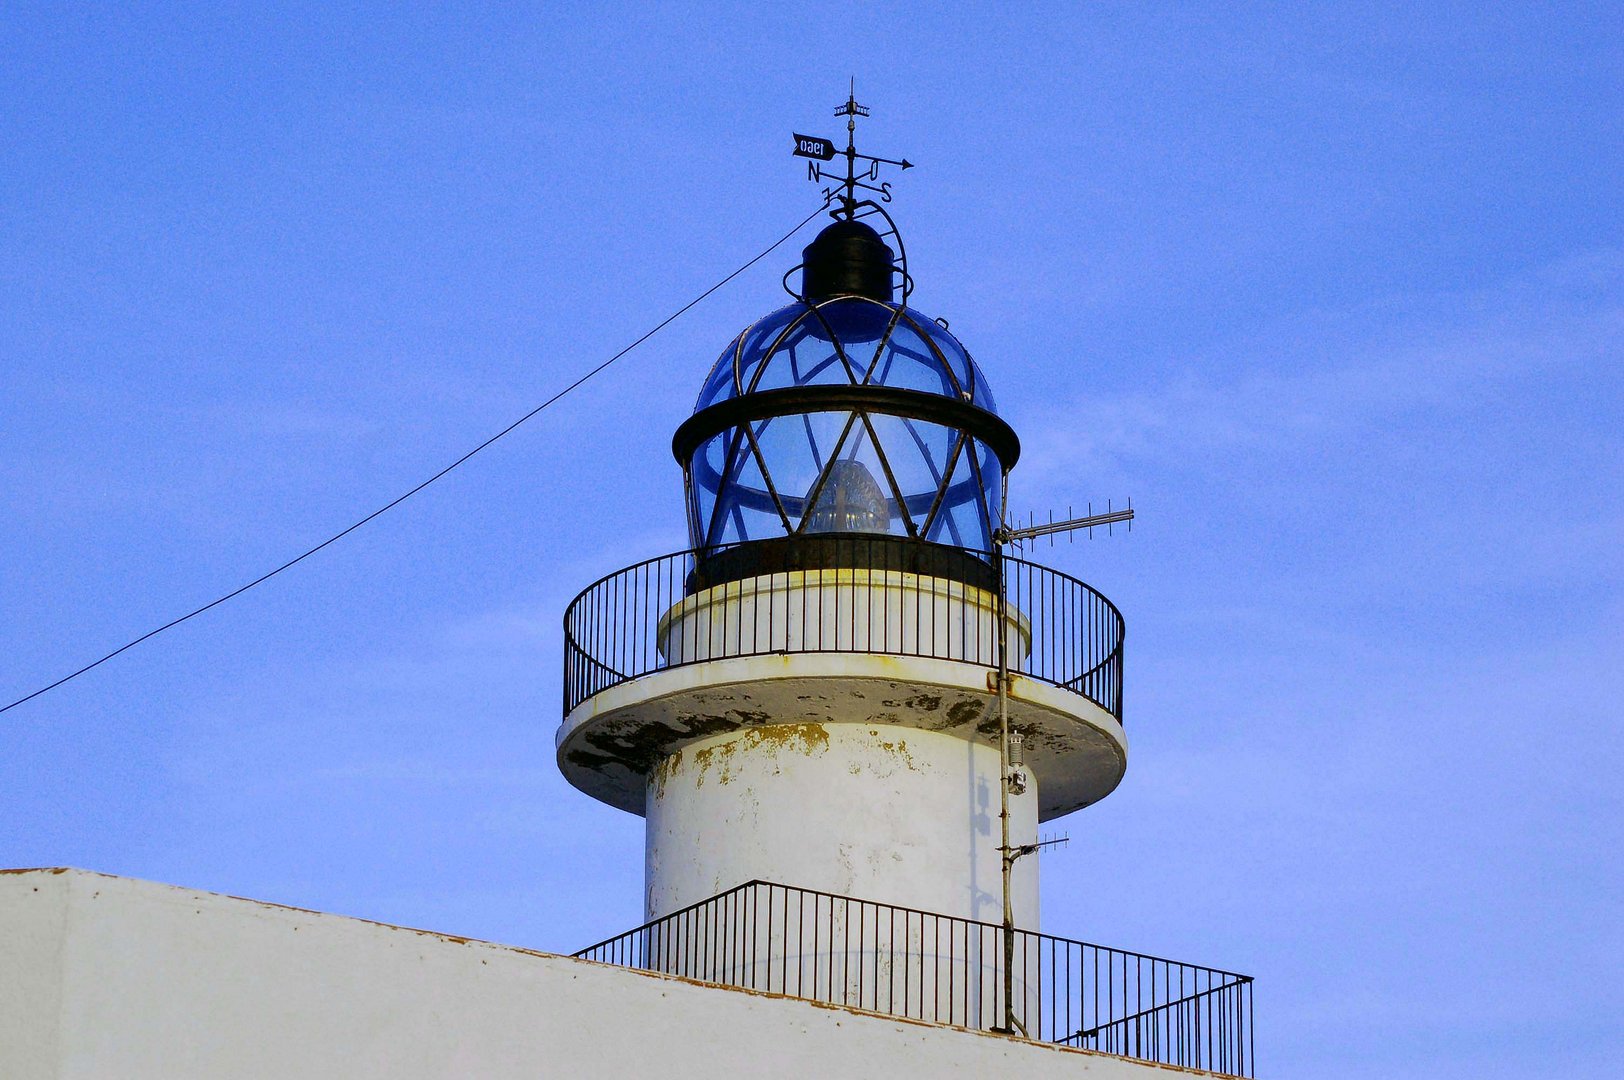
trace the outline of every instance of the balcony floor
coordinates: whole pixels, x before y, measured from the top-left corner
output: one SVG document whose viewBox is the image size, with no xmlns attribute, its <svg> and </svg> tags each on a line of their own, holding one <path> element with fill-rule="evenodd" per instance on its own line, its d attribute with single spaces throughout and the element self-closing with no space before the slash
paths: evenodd
<svg viewBox="0 0 1624 1080">
<path fill-rule="evenodd" d="M 666 756 L 699 739 L 762 724 L 880 723 L 946 733 L 994 745 L 998 734 L 997 707 L 987 668 L 956 661 L 859 653 L 792 653 L 726 658 L 664 669 L 610 687 L 581 702 L 565 719 L 556 736 L 559 767 L 574 786 L 600 800 L 633 813 L 643 814 L 648 773 Z M 1040 820 L 1050 820 L 1098 801 L 1114 790 L 1126 770 L 1127 742 L 1120 723 L 1106 710 L 1081 695 L 1019 674 L 1013 676 L 1009 701 L 1011 724 L 1025 735 L 1025 761 L 1037 780 Z"/>
</svg>

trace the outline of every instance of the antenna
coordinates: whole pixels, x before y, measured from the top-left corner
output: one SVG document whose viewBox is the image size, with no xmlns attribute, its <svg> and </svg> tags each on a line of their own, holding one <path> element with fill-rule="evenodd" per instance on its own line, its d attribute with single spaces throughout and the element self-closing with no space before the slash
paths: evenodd
<svg viewBox="0 0 1624 1080">
<path fill-rule="evenodd" d="M 1012 895 L 1012 869 L 1017 860 L 1042 848 L 1067 842 L 1068 838 L 1014 846 L 1010 834 L 1010 796 L 1026 791 L 1026 779 L 1021 760 L 1024 738 L 1010 728 L 1008 702 L 1011 678 L 1008 655 L 1008 603 L 1004 565 L 1004 549 L 1027 540 L 1064 533 L 1069 536 L 1078 531 L 1111 526 L 1119 522 L 1131 523 L 1135 515 L 1130 502 L 1125 510 L 1116 510 L 1109 502 L 1106 514 L 1090 514 L 1075 518 L 1037 523 L 1030 513 L 1028 526 L 1012 528 L 1006 522 L 995 531 L 992 554 L 997 586 L 997 686 L 1001 769 L 1000 800 L 1002 885 L 1003 889 L 1003 974 L 1004 1022 L 999 1031 L 1031 1037 L 1015 1013 L 1013 997 L 1013 975 L 1015 932 Z"/>
<path fill-rule="evenodd" d="M 846 149 L 838 150 L 832 140 L 794 133 L 792 155 L 809 159 L 807 178 L 813 182 L 836 181 L 823 191 L 827 203 L 838 200 L 840 205 L 836 213 L 852 219 L 863 200 L 856 194 L 860 190 L 877 194 L 881 202 L 892 202 L 890 182 L 879 182 L 880 165 L 893 165 L 905 170 L 914 167 L 907 159 L 890 159 L 857 152 L 855 148 L 856 118 L 869 116 L 869 108 L 856 101 L 853 77 L 847 101 L 835 109 L 834 116 L 846 116 L 848 137 Z M 826 169 L 825 163 L 831 161 L 838 154 L 846 158 L 845 176 Z M 867 163 L 860 171 L 857 165 L 858 160 Z"/>
<path fill-rule="evenodd" d="M 1107 513 L 1093 514 L 1091 502 L 1084 516 L 1055 521 L 1051 511 L 1048 522 L 1038 524 L 1029 513 L 1029 524 L 1024 527 L 1012 528 L 1005 526 L 999 529 L 995 535 L 995 541 L 1001 544 L 1019 544 L 1027 540 L 1064 533 L 1069 535 L 1087 529 L 1091 539 L 1094 528 L 1107 527 L 1109 536 L 1114 523 L 1128 523 L 1129 531 L 1135 515 L 1130 498 L 1125 509 L 1114 509 L 1109 499 Z M 1068 514 L 1073 512 L 1068 506 Z"/>
<path fill-rule="evenodd" d="M 1061 835 L 1041 840 L 1037 842 L 1018 846 L 1013 849 L 1012 860 L 1031 854 L 1043 849 L 1062 846 L 1069 844 L 1070 839 L 1069 835 Z"/>
</svg>

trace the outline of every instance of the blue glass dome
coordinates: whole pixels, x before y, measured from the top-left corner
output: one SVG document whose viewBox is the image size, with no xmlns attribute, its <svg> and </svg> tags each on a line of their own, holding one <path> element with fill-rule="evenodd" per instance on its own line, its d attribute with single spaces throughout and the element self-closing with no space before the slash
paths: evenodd
<svg viewBox="0 0 1624 1080">
<path fill-rule="evenodd" d="M 902 304 L 861 295 L 795 301 L 748 327 L 724 350 L 701 390 L 693 417 L 680 428 L 673 448 L 687 473 L 691 537 L 698 548 L 805 534 L 856 533 L 904 536 L 988 553 L 1001 509 L 1003 474 L 1013 463 L 1019 444 L 996 412 L 990 387 L 966 349 L 943 325 Z"/>
<path fill-rule="evenodd" d="M 967 350 L 942 324 L 902 304 L 846 295 L 819 303 L 797 302 L 779 309 L 746 329 L 723 351 L 706 381 L 695 406 L 695 413 L 727 398 L 774 388 L 823 384 L 892 386 L 959 398 L 996 414 L 991 390 Z"/>
</svg>

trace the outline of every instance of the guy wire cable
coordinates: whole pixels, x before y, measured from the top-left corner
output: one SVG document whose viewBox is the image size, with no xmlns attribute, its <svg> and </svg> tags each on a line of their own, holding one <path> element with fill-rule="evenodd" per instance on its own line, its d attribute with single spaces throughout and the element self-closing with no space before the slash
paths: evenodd
<svg viewBox="0 0 1624 1080">
<path fill-rule="evenodd" d="M 623 348 L 505 427 L 407 491 L 297 556 L 241 586 L 124 644 L 96 660 L 0 708 L 0 714 L 8 711 L 83 675 L 130 649 L 250 590 L 289 569 L 386 513 L 445 476 L 593 378 L 782 245 L 827 208 L 828 200 L 768 247 L 712 285 Z"/>
</svg>

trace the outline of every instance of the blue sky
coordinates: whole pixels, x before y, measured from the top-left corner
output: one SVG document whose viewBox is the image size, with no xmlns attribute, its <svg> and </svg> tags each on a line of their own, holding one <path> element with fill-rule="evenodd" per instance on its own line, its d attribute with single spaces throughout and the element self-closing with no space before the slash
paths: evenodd
<svg viewBox="0 0 1624 1080">
<path fill-rule="evenodd" d="M 1062 823 L 1073 843 L 1044 857 L 1045 929 L 1256 974 L 1260 1067 L 1270 1076 L 1381 1077 L 1608 1076 L 1624 1052 L 1614 989 L 1621 934 L 1624 539 L 1624 17 L 1614 5 L 1274 5 L 794 6 L 484 8 L 316 5 L 228 15 L 210 6 L 101 11 L 10 5 L 0 16 L 0 687 L 8 701 L 277 564 L 428 475 L 635 337 L 812 211 L 817 195 L 788 151 L 790 131 L 837 135 L 830 112 L 855 74 L 873 150 L 919 163 L 896 185 L 918 308 L 946 318 L 980 362 L 1025 446 L 1011 503 L 1036 509 L 1131 495 L 1142 516 L 1132 535 L 1040 550 L 1039 558 L 1099 586 L 1126 613 L 1129 773 L 1117 794 Z M 574 793 L 553 768 L 563 605 L 597 575 L 685 543 L 670 437 L 723 344 L 783 298 L 777 282 L 810 230 L 586 388 L 396 512 L 269 584 L 0 719 L 0 865 L 72 865 L 561 951 L 633 925 L 640 915 L 641 822 Z"/>
</svg>

